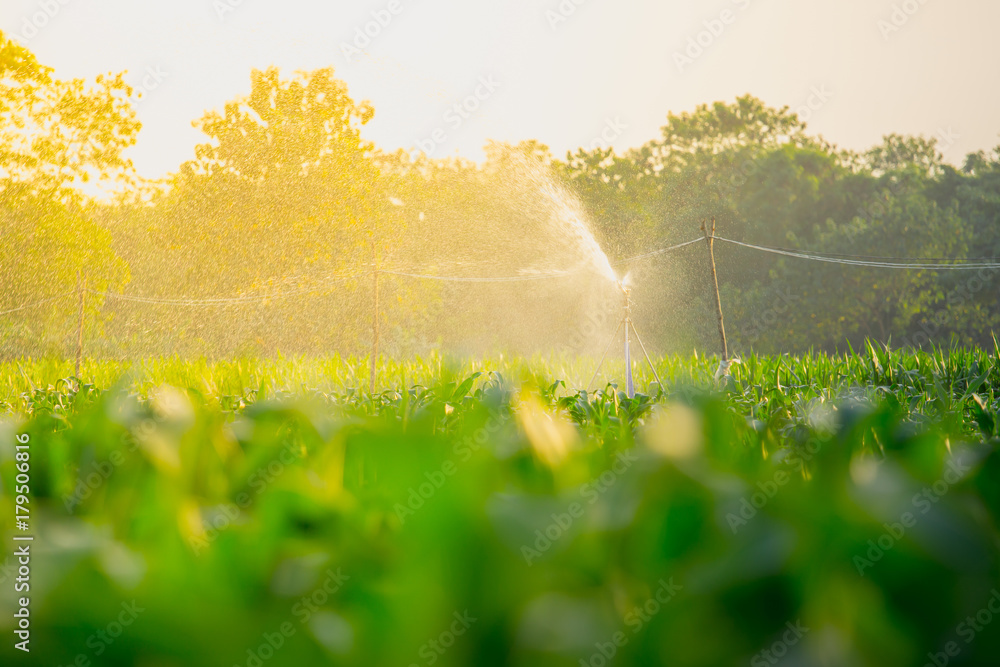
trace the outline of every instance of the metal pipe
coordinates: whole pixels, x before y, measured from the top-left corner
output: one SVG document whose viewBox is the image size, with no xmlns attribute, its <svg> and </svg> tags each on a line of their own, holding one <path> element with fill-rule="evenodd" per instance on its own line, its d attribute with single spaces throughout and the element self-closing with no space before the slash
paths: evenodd
<svg viewBox="0 0 1000 667">
<path fill-rule="evenodd" d="M 631 399 L 635 397 L 635 393 L 632 369 L 630 349 L 630 330 L 633 326 L 631 318 L 631 312 L 630 289 L 622 285 L 622 289 L 624 294 L 624 300 L 625 316 L 624 320 L 625 326 L 625 336 L 624 341 L 625 345 L 624 352 L 626 368 L 626 395 Z"/>
</svg>

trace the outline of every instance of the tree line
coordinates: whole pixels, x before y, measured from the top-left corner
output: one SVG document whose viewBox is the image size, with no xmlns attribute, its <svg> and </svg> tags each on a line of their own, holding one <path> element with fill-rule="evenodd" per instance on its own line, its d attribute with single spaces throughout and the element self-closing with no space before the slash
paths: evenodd
<svg viewBox="0 0 1000 667">
<path fill-rule="evenodd" d="M 869 257 L 997 258 L 1000 254 L 1000 150 L 969 154 L 959 168 L 944 162 L 938 139 L 892 135 L 867 152 L 843 151 L 814 135 L 789 108 L 774 109 L 750 95 L 668 116 L 658 137 L 633 150 L 581 149 L 559 159 L 541 142 L 489 143 L 483 164 L 382 149 L 363 138 L 375 109 L 355 100 L 330 68 L 283 78 L 278 70 L 253 71 L 248 94 L 206 114 L 195 123 L 206 136 L 193 158 L 161 182 L 138 179 L 125 153 L 141 131 L 134 111 L 135 93 L 119 73 L 91 81 L 60 81 L 25 48 L 0 33 L 0 228 L 3 233 L 0 312 L 51 299 L 25 310 L 0 316 L 0 349 L 6 356 L 64 354 L 74 335 L 77 302 L 60 298 L 76 289 L 78 272 L 87 275 L 86 323 L 90 351 L 103 355 L 363 352 L 370 342 L 375 273 L 379 282 L 379 317 L 389 352 L 564 349 L 575 354 L 600 348 L 617 318 L 615 289 L 595 277 L 566 270 L 581 263 L 581 243 L 568 219 L 584 218 L 620 273 L 633 276 L 637 324 L 656 350 L 713 349 L 714 329 L 704 245 L 626 264 L 624 259 L 699 236 L 701 222 L 714 217 L 721 236 L 764 245 Z M 957 343 L 987 345 L 1000 326 L 996 271 L 898 270 L 809 262 L 720 245 L 717 254 L 722 296 L 733 349 L 768 352 L 855 348 L 868 338 L 903 346 Z M 562 271 L 565 278 L 504 283 L 443 282 L 411 277 L 428 273 L 456 277 L 520 277 Z M 82 190 L 95 182 L 119 187 L 112 200 L 90 198 Z M 229 299 L 207 307 L 205 299 Z"/>
</svg>

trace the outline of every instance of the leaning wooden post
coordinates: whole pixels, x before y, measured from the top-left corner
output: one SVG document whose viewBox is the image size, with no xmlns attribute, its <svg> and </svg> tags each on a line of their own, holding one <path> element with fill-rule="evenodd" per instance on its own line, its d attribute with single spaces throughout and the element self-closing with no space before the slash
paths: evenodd
<svg viewBox="0 0 1000 667">
<path fill-rule="evenodd" d="M 85 312 L 86 279 L 83 271 L 78 271 L 78 293 L 79 311 L 77 343 L 75 366 L 75 378 L 81 378 L 81 370 L 83 355 Z"/>
<path fill-rule="evenodd" d="M 372 327 L 372 335 L 373 339 L 370 363 L 370 394 L 374 396 L 376 380 L 376 368 L 379 344 L 379 277 L 377 251 L 376 243 L 377 239 L 374 227 L 373 229 L 372 240 L 372 274 L 374 295 L 373 302 Z"/>
<path fill-rule="evenodd" d="M 709 254 L 711 274 L 717 311 L 719 332 L 721 340 L 722 350 L 722 361 L 724 365 L 728 360 L 728 347 L 724 324 L 724 320 L 719 289 L 714 253 L 714 242 L 716 226 L 716 221 L 713 216 L 710 232 L 706 226 L 706 222 L 703 221 L 701 228 L 704 234 L 709 250 Z"/>
</svg>

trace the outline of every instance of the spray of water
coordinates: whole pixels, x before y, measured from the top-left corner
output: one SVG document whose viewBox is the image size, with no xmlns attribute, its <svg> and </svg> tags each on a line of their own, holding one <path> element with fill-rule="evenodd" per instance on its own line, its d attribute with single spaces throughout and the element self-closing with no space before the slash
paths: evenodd
<svg viewBox="0 0 1000 667">
<path fill-rule="evenodd" d="M 567 236 L 568 242 L 580 252 L 585 262 L 600 275 L 615 283 L 620 282 L 612 267 L 606 254 L 596 240 L 585 221 L 578 200 L 554 184 L 550 183 L 543 187 L 542 191 L 553 205 L 553 221 Z"/>
<path fill-rule="evenodd" d="M 506 157 L 517 179 L 521 179 L 528 186 L 524 195 L 538 198 L 536 205 L 542 208 L 549 227 L 548 235 L 557 240 L 561 250 L 578 262 L 576 266 L 562 268 L 572 270 L 589 270 L 614 283 L 620 282 L 606 254 L 598 243 L 586 221 L 586 217 L 579 199 L 556 181 L 547 167 L 539 161 L 513 151 Z"/>
</svg>

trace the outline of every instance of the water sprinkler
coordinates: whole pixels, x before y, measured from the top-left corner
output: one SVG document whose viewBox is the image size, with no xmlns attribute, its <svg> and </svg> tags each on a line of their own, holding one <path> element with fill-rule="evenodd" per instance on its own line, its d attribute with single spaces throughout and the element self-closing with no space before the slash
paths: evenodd
<svg viewBox="0 0 1000 667">
<path fill-rule="evenodd" d="M 631 335 L 634 335 L 657 382 L 662 389 L 663 385 L 634 325 L 631 315 L 632 304 L 631 295 L 632 288 L 628 286 L 628 275 L 625 279 L 618 280 L 617 285 L 623 294 L 623 317 L 616 330 L 588 387 L 593 386 L 610 351 L 618 337 L 618 332 L 624 329 L 624 353 L 626 368 L 626 394 L 630 399 L 635 397 L 635 393 L 632 369 L 631 354 Z"/>
</svg>

